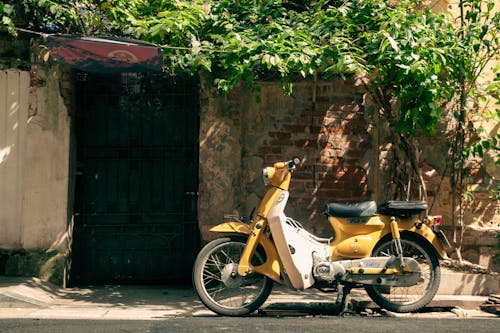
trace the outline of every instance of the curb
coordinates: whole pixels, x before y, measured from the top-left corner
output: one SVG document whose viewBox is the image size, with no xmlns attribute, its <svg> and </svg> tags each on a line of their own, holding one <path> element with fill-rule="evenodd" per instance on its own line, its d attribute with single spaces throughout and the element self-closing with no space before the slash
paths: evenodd
<svg viewBox="0 0 500 333">
<path fill-rule="evenodd" d="M 486 296 L 500 292 L 500 274 L 476 274 L 456 272 L 442 269 L 441 276 L 441 283 L 438 291 L 438 295 L 451 295 L 474 296 Z"/>
</svg>

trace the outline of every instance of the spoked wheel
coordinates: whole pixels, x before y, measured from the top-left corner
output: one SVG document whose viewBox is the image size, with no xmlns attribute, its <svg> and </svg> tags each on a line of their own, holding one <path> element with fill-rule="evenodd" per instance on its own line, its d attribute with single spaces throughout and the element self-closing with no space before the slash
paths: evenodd
<svg viewBox="0 0 500 333">
<path fill-rule="evenodd" d="M 388 310 L 396 312 L 410 312 L 419 310 L 428 304 L 436 294 L 439 287 L 441 273 L 438 259 L 432 248 L 427 244 L 417 239 L 401 234 L 401 241 L 404 257 L 410 257 L 418 261 L 420 265 L 422 281 L 417 285 L 409 287 L 367 286 L 365 288 L 372 300 L 380 306 Z M 393 245 L 392 239 L 387 239 L 376 246 L 372 253 L 372 256 L 387 256 L 396 255 L 396 251 Z"/>
<path fill-rule="evenodd" d="M 244 277 L 237 274 L 238 264 L 246 245 L 244 241 L 228 238 L 224 238 L 215 240 L 206 245 L 199 254 L 194 264 L 193 279 L 195 289 L 199 296 L 201 301 L 211 310 L 219 314 L 229 316 L 241 316 L 249 314 L 259 308 L 267 299 L 272 289 L 273 281 L 267 277 L 256 273 Z M 257 266 L 265 262 L 265 255 L 260 251 L 256 251 L 252 260 L 252 265 Z"/>
</svg>

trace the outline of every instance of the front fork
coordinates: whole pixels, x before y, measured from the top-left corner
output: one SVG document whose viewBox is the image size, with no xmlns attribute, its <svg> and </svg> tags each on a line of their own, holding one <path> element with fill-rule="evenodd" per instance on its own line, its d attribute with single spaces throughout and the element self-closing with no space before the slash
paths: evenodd
<svg viewBox="0 0 500 333">
<path fill-rule="evenodd" d="M 267 227 L 267 221 L 264 219 L 259 217 L 253 225 L 252 231 L 248 237 L 247 243 L 241 257 L 238 267 L 238 275 L 245 276 L 254 272 L 254 268 L 250 262 L 257 248 L 259 241 L 261 235 Z"/>
</svg>

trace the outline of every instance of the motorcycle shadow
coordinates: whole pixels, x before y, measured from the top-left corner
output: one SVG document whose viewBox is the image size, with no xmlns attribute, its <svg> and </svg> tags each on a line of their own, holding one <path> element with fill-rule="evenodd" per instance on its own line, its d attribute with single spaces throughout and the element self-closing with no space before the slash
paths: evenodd
<svg viewBox="0 0 500 333">
<path fill-rule="evenodd" d="M 416 313 L 394 313 L 381 308 L 372 301 L 371 301 L 363 290 L 353 290 L 347 301 L 347 307 L 345 308 L 337 302 L 335 293 L 325 297 L 325 294 L 315 290 L 297 291 L 293 291 L 277 288 L 273 292 L 268 300 L 264 305 L 257 313 L 258 316 L 290 317 L 309 316 L 367 316 L 374 317 L 378 316 L 391 317 L 408 317 L 428 314 L 433 313 L 451 314 L 454 306 L 428 306 L 423 308 Z"/>
<path fill-rule="evenodd" d="M 359 301 L 353 300 L 348 303 L 347 310 L 338 303 L 332 302 L 289 302 L 285 303 L 279 302 L 273 303 L 269 303 L 258 311 L 258 315 L 263 316 L 276 316 L 283 317 L 306 316 L 350 316 L 357 315 L 366 316 L 375 314 L 377 312 L 367 307 L 372 302 L 368 301 Z"/>
<path fill-rule="evenodd" d="M 417 312 L 413 313 L 396 313 L 388 311 L 379 307 L 370 307 L 371 301 L 365 301 L 357 302 L 355 300 L 348 304 L 347 310 L 345 310 L 338 304 L 321 302 L 303 303 L 299 302 L 293 303 L 272 303 L 258 310 L 257 316 L 280 317 L 329 316 L 348 317 L 352 316 L 371 317 L 392 317 L 396 318 L 413 317 L 417 317 L 429 315 L 440 316 L 449 314 L 452 317 L 461 316 L 453 311 L 456 307 L 425 307 Z"/>
</svg>

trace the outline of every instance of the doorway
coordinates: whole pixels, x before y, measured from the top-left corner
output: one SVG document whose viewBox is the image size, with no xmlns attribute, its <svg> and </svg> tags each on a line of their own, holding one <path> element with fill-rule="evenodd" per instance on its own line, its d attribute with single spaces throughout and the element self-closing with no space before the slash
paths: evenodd
<svg viewBox="0 0 500 333">
<path fill-rule="evenodd" d="M 190 281 L 191 270 L 199 243 L 197 216 L 199 126 L 199 84 L 195 78 L 170 77 L 162 74 L 140 73 L 96 74 L 78 73 L 76 85 L 76 175 L 71 279 L 75 284 L 98 283 L 164 283 Z"/>
</svg>

